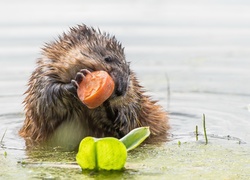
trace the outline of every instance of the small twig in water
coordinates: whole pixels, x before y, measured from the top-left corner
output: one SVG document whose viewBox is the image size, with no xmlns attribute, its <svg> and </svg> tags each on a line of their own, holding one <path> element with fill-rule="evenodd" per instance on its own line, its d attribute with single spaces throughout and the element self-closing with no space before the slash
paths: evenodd
<svg viewBox="0 0 250 180">
<path fill-rule="evenodd" d="M 196 134 L 196 141 L 198 141 L 198 126 L 196 124 L 195 136 Z"/>
<path fill-rule="evenodd" d="M 48 167 L 63 168 L 78 169 L 80 168 L 78 164 L 75 162 L 32 162 L 22 161 L 18 161 L 17 163 L 23 166 L 27 166 L 40 167 Z"/>
<path fill-rule="evenodd" d="M 203 119 L 202 117 L 203 121 L 203 125 L 204 133 L 205 141 L 205 145 L 209 144 L 208 143 L 208 140 L 206 132 L 205 118 L 205 114 L 203 114 Z"/>
<path fill-rule="evenodd" d="M 165 77 L 166 75 L 167 85 L 167 106 L 169 112 L 170 110 L 169 111 L 170 105 L 170 82 L 167 72 L 166 74 Z"/>
<path fill-rule="evenodd" d="M 0 144 L 2 147 L 3 140 L 5 136 L 7 129 L 6 129 L 1 139 Z"/>
</svg>

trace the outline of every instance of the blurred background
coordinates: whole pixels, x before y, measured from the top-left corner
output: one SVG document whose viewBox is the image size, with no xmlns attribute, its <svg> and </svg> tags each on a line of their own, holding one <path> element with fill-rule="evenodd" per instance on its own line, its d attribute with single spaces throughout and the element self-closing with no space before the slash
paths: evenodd
<svg viewBox="0 0 250 180">
<path fill-rule="evenodd" d="M 9 0 L 0 2 L 0 131 L 0 135 L 7 129 L 7 145 L 23 147 L 23 141 L 17 138 L 17 132 L 24 119 L 22 115 L 23 110 L 22 101 L 28 79 L 35 66 L 36 59 L 40 56 L 41 49 L 45 42 L 50 42 L 54 40 L 63 32 L 67 32 L 70 27 L 83 23 L 114 35 L 124 46 L 127 59 L 150 95 L 160 103 L 169 112 L 173 138 L 188 138 L 184 135 L 194 131 L 196 125 L 201 126 L 201 117 L 204 112 L 206 116 L 208 133 L 213 135 L 234 137 L 238 138 L 243 142 L 250 142 L 249 128 L 250 124 L 250 114 L 249 110 L 250 94 L 250 1 L 244 0 L 147 0 L 107 1 L 97 0 L 90 1 L 84 0 L 59 0 L 27 1 Z"/>
</svg>

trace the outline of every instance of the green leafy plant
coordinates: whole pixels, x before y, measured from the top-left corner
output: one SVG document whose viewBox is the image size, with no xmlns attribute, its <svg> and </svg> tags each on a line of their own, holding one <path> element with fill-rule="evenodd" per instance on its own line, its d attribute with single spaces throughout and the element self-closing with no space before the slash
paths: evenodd
<svg viewBox="0 0 250 180">
<path fill-rule="evenodd" d="M 120 140 L 116 138 L 110 137 L 101 138 L 87 137 L 82 140 L 79 147 L 79 150 L 76 156 L 77 163 L 79 164 L 82 169 L 97 170 L 119 170 L 123 169 L 126 162 L 127 156 L 127 152 L 135 148 L 141 144 L 150 134 L 149 127 L 142 127 L 134 129 L 130 132 Z"/>
</svg>

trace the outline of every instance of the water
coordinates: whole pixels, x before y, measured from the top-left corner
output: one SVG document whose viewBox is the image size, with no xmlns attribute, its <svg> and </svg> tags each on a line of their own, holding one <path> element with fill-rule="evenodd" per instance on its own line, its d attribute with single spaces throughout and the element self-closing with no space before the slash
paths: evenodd
<svg viewBox="0 0 250 180">
<path fill-rule="evenodd" d="M 191 175 L 186 166 L 182 166 L 175 161 L 171 161 L 174 168 L 170 168 L 160 160 L 166 155 L 170 155 L 181 161 L 187 161 L 185 154 L 177 154 L 177 141 L 191 143 L 182 147 L 187 151 L 193 148 L 197 148 L 196 153 L 201 153 L 203 148 L 195 143 L 195 138 L 192 134 L 197 124 L 200 133 L 203 133 L 201 116 L 205 113 L 207 132 L 211 143 L 207 150 L 212 155 L 213 150 L 218 150 L 216 157 L 233 152 L 238 157 L 231 157 L 245 166 L 238 177 L 248 179 L 249 165 L 249 153 L 248 149 L 250 142 L 250 112 L 249 108 L 250 100 L 250 65 L 249 61 L 250 53 L 250 4 L 247 0 L 235 1 L 207 1 L 185 0 L 169 1 L 129 1 L 123 2 L 111 1 L 82 1 L 78 0 L 70 1 L 47 1 L 37 2 L 29 0 L 24 2 L 13 0 L 0 3 L 0 138 L 4 136 L 0 153 L 1 166 L 5 166 L 2 174 L 0 170 L 0 179 L 19 177 L 12 173 L 17 171 L 23 179 L 34 178 L 57 177 L 56 174 L 63 179 L 59 172 L 52 168 L 49 172 L 44 168 L 24 168 L 20 165 L 16 165 L 17 161 L 28 160 L 39 161 L 41 156 L 30 156 L 25 150 L 25 142 L 16 134 L 21 126 L 24 119 L 22 102 L 28 79 L 35 66 L 35 59 L 39 57 L 40 49 L 44 43 L 54 40 L 58 35 L 72 26 L 83 23 L 96 27 L 115 35 L 124 45 L 127 58 L 131 63 L 132 68 L 137 74 L 141 82 L 153 97 L 159 101 L 169 113 L 171 126 L 172 139 L 159 153 L 154 156 L 154 162 L 150 153 L 146 159 L 139 159 L 134 163 L 131 155 L 128 166 L 132 165 L 132 169 L 123 173 L 94 175 L 94 177 L 138 178 L 149 177 L 163 178 L 167 175 L 176 173 L 176 178 Z M 74 159 L 74 155 L 70 155 L 70 160 L 65 160 L 61 154 L 58 158 L 50 161 L 70 161 Z M 79 169 L 75 168 L 71 176 L 80 177 Z M 228 176 L 219 175 L 216 177 L 235 177 L 229 173 Z M 186 173 L 182 176 L 174 167 Z M 236 165 L 232 167 L 231 172 L 237 171 Z M 162 163 L 163 170 L 159 166 L 156 160 Z M 141 147 L 135 154 L 140 156 Z M 149 145 L 149 152 L 155 152 Z M 200 137 L 199 142 L 203 142 L 204 138 Z M 242 143 L 239 149 L 236 144 Z M 202 170 L 210 170 L 202 166 Z M 170 97 L 167 90 L 170 89 Z M 7 152 L 6 158 L 3 153 Z M 170 154 L 165 154 L 166 150 Z M 66 172 L 71 170 L 66 168 Z M 208 175 L 204 177 L 212 178 Z"/>
</svg>

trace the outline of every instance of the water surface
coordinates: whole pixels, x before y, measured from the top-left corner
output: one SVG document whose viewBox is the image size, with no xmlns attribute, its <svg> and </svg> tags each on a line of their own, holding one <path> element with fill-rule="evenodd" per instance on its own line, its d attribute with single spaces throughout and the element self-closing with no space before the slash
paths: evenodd
<svg viewBox="0 0 250 180">
<path fill-rule="evenodd" d="M 34 1 L 12 1 L 1 2 L 0 11 L 0 126 L 0 138 L 3 137 L 0 152 L 1 167 L 0 178 L 11 179 L 19 177 L 23 179 L 34 178 L 57 177 L 63 179 L 69 176 L 77 178 L 82 176 L 80 170 L 76 166 L 61 169 L 57 167 L 31 166 L 24 167 L 16 162 L 21 161 L 29 161 L 36 162 L 40 161 L 67 162 L 74 160 L 74 155 L 70 154 L 68 159 L 62 154 L 54 152 L 57 159 L 48 159 L 49 155 L 44 157 L 39 156 L 31 156 L 26 152 L 24 140 L 17 135 L 18 130 L 21 126 L 24 119 L 22 102 L 28 79 L 40 54 L 40 49 L 44 43 L 54 40 L 58 35 L 72 26 L 83 23 L 96 27 L 115 35 L 124 44 L 128 62 L 131 61 L 131 67 L 137 74 L 141 82 L 152 96 L 160 102 L 169 113 L 171 128 L 171 141 L 159 147 L 149 146 L 140 148 L 129 156 L 127 167 L 128 171 L 117 173 L 96 174 L 83 176 L 84 178 L 101 178 L 105 177 L 124 178 L 164 178 L 168 176 L 172 178 L 200 178 L 211 179 L 215 177 L 233 179 L 249 179 L 249 174 L 250 112 L 249 108 L 250 100 L 249 68 L 250 48 L 250 4 L 247 0 L 236 1 L 198 1 L 192 0 L 187 2 L 183 0 L 171 1 L 134 1 L 118 2 L 111 0 L 105 1 L 43 1 L 38 3 Z M 194 131 L 197 124 L 200 134 L 203 134 L 201 115 L 206 114 L 206 125 L 210 143 L 205 147 L 202 135 L 196 143 L 195 141 Z M 224 173 L 218 170 L 224 169 L 229 170 Z M 181 147 L 178 146 L 178 140 L 182 143 Z M 226 166 L 224 161 L 219 159 L 226 159 Z M 66 172 L 67 176 L 61 172 Z"/>
</svg>

